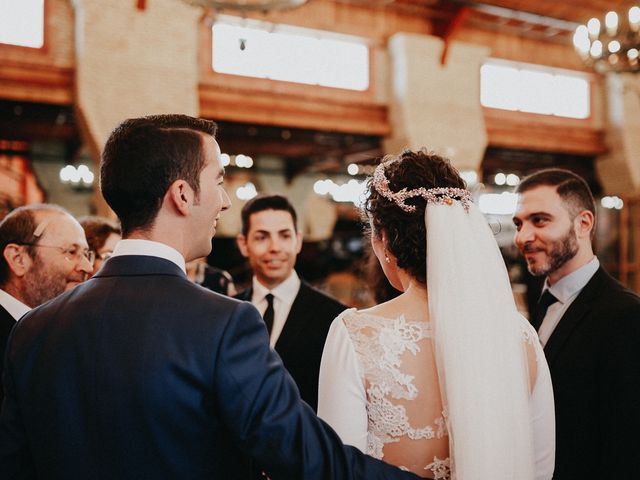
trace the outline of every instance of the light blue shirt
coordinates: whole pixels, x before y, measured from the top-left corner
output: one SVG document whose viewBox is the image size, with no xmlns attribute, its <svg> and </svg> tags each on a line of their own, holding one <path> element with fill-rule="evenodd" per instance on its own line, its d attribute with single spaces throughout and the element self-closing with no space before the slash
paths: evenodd
<svg viewBox="0 0 640 480">
<path fill-rule="evenodd" d="M 599 261 L 595 255 L 592 260 L 576 270 L 562 278 L 552 286 L 548 286 L 546 281 L 542 293 L 547 290 L 559 300 L 555 303 L 550 305 L 538 331 L 541 344 L 545 346 L 548 340 L 562 318 L 572 303 L 581 291 L 591 279 L 598 269 L 600 265 Z"/>
</svg>

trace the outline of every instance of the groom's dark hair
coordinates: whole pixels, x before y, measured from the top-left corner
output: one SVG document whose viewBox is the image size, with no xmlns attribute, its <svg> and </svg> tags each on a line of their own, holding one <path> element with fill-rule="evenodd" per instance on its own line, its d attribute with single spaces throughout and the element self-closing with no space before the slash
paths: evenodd
<svg viewBox="0 0 640 480">
<path fill-rule="evenodd" d="M 215 136 L 217 125 L 211 121 L 178 114 L 165 114 L 125 120 L 112 132 L 104 148 L 100 170 L 101 190 L 106 201 L 120 219 L 123 237 L 127 237 L 132 231 L 139 230 L 143 231 L 151 228 L 161 207 L 163 199 L 170 185 L 175 181 L 181 179 L 185 180 L 194 191 L 197 199 L 200 191 L 199 176 L 205 165 L 205 159 L 203 151 L 203 135 Z"/>
</svg>

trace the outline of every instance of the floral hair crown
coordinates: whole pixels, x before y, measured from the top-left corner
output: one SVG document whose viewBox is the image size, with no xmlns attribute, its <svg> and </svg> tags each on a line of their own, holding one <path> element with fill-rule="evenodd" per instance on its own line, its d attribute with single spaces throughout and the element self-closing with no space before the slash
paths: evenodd
<svg viewBox="0 0 640 480">
<path fill-rule="evenodd" d="M 385 174 L 385 167 L 397 160 L 391 160 L 380 164 L 376 168 L 373 177 L 373 185 L 377 192 L 387 199 L 397 204 L 400 208 L 406 212 L 414 212 L 417 207 L 405 203 L 405 200 L 416 197 L 422 197 L 429 203 L 440 205 L 451 205 L 454 200 L 458 200 L 467 213 L 472 202 L 470 192 L 465 189 L 449 187 L 439 187 L 427 189 L 423 187 L 407 190 L 406 187 L 401 190 L 396 192 L 392 192 L 389 187 L 389 181 Z"/>
</svg>

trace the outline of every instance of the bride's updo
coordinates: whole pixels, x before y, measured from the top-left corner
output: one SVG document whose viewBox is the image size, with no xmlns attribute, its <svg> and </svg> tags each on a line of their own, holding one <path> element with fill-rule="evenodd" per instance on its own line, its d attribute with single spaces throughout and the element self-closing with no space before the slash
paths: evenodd
<svg viewBox="0 0 640 480">
<path fill-rule="evenodd" d="M 395 202 L 384 197 L 375 187 L 373 177 L 367 180 L 367 200 L 364 206 L 364 210 L 371 222 L 372 228 L 371 234 L 381 239 L 382 231 L 386 232 L 388 250 L 396 257 L 398 266 L 422 283 L 426 283 L 426 236 L 424 220 L 426 201 L 423 197 L 408 198 L 405 203 L 416 207 L 414 212 L 407 212 Z M 389 182 L 389 189 L 395 193 L 405 188 L 410 190 L 422 187 L 426 189 L 441 187 L 466 188 L 465 182 L 447 159 L 422 149 L 417 151 L 405 150 L 399 156 L 386 156 L 381 162 L 393 161 L 386 166 L 384 173 Z"/>
</svg>

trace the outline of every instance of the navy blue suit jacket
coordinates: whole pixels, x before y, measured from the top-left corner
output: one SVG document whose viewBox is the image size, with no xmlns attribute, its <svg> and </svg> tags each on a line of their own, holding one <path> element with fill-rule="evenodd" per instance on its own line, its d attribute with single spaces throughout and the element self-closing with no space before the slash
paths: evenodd
<svg viewBox="0 0 640 480">
<path fill-rule="evenodd" d="M 232 479 L 249 478 L 249 457 L 254 457 L 274 479 L 416 478 L 342 445 L 337 435 L 300 400 L 298 391 L 277 355 L 269 348 L 267 333 L 258 311 L 250 304 L 225 297 L 191 283 L 174 263 L 157 257 L 123 256 L 111 258 L 94 278 L 23 316 L 10 335 L 3 380 L 7 394 L 0 417 L 0 469 L 3 479 L 43 478 L 52 479 Z"/>
</svg>

